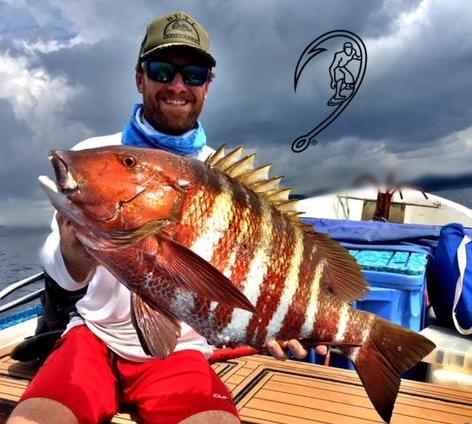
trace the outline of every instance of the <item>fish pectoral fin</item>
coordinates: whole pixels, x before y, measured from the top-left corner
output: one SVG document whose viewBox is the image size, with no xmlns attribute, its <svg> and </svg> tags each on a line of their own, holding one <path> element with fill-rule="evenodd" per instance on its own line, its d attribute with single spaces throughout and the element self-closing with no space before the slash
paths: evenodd
<svg viewBox="0 0 472 424">
<path fill-rule="evenodd" d="M 192 292 L 209 300 L 218 302 L 231 307 L 240 308 L 255 313 L 255 308 L 241 291 L 225 276 L 211 264 L 184 246 L 167 237 L 160 237 L 161 253 L 163 262 L 162 265 L 172 277 L 176 281 L 181 284 L 185 290 Z"/>
<path fill-rule="evenodd" d="M 180 324 L 178 319 L 166 311 L 159 312 L 152 308 L 139 296 L 131 292 L 131 316 L 133 325 L 136 329 L 139 340 L 146 354 L 163 359 L 173 352 L 177 343 L 177 339 L 180 335 Z"/>
</svg>

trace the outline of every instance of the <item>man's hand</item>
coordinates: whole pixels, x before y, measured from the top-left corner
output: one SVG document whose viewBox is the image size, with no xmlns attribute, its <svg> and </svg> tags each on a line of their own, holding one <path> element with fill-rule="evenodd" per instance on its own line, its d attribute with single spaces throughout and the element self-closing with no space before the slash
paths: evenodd
<svg viewBox="0 0 472 424">
<path fill-rule="evenodd" d="M 88 278 L 90 274 L 94 271 L 98 263 L 85 249 L 81 242 L 77 238 L 75 230 L 70 222 L 61 215 L 57 213 L 56 218 L 59 226 L 60 238 L 60 246 L 65 265 L 69 273 L 74 280 L 78 282 L 82 282 Z"/>
<path fill-rule="evenodd" d="M 279 341 L 274 339 L 267 342 L 267 348 L 270 354 L 277 359 L 282 360 L 287 359 L 287 355 L 286 351 L 287 349 L 293 354 L 295 358 L 300 359 L 304 359 L 308 353 L 303 347 L 298 340 L 294 339 L 287 341 Z M 326 355 L 327 351 L 327 347 L 323 345 L 320 345 L 315 348 L 317 354 Z"/>
</svg>

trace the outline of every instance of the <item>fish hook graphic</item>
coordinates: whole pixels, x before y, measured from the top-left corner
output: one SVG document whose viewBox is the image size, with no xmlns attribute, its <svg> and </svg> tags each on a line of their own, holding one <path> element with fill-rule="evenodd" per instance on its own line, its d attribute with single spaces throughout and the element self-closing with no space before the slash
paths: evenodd
<svg viewBox="0 0 472 424">
<path fill-rule="evenodd" d="M 308 63 L 317 55 L 328 50 L 320 45 L 330 39 L 337 37 L 342 37 L 350 39 L 360 49 L 360 65 L 358 74 L 355 80 L 355 84 L 351 94 L 338 104 L 332 113 L 308 133 L 300 136 L 292 142 L 291 148 L 293 152 L 298 153 L 302 152 L 308 148 L 312 144 L 316 144 L 319 142 L 314 138 L 334 121 L 353 99 L 362 83 L 365 74 L 367 63 L 367 52 L 364 44 L 360 37 L 350 31 L 340 30 L 334 30 L 320 36 L 308 45 L 299 57 L 295 70 L 294 77 L 294 90 L 296 91 L 297 85 L 302 72 Z"/>
</svg>

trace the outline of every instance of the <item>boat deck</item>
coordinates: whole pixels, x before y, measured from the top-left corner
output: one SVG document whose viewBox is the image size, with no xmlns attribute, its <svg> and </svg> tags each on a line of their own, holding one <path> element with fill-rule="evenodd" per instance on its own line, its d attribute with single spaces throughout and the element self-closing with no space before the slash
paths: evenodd
<svg viewBox="0 0 472 424">
<path fill-rule="evenodd" d="M 239 409 L 243 423 L 286 424 L 307 424 L 311 423 L 334 424 L 346 423 L 355 424 L 382 423 L 366 394 L 356 373 L 351 371 L 292 361 L 281 362 L 265 356 L 254 355 L 212 365 L 215 370 L 232 392 Z M 403 380 L 391 422 L 393 424 L 472 424 L 472 391 L 467 389 L 450 388 L 443 386 Z M 0 423 L 4 423 L 36 370 L 35 366 L 14 361 L 8 355 L 8 351 L 4 350 L 0 352 Z M 121 424 L 136 422 L 132 412 L 122 412 L 113 418 L 112 423 Z"/>
</svg>

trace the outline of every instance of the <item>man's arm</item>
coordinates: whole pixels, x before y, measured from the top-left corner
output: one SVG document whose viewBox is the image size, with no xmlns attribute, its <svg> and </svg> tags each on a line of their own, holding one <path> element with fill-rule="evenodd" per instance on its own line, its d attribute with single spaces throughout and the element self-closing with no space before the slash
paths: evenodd
<svg viewBox="0 0 472 424">
<path fill-rule="evenodd" d="M 78 239 L 76 235 L 75 230 L 69 221 L 65 219 L 62 215 L 58 214 L 56 218 L 58 222 L 60 235 L 60 247 L 65 266 L 68 272 L 73 279 L 79 283 L 88 281 L 98 265 L 97 261 L 87 252 L 82 244 Z"/>
<path fill-rule="evenodd" d="M 52 221 L 51 228 L 52 230 L 41 249 L 39 255 L 40 261 L 47 274 L 65 290 L 74 291 L 86 286 L 91 276 L 97 265 L 96 261 L 89 255 L 76 237 L 73 227 L 62 217 L 57 214 Z"/>
</svg>

